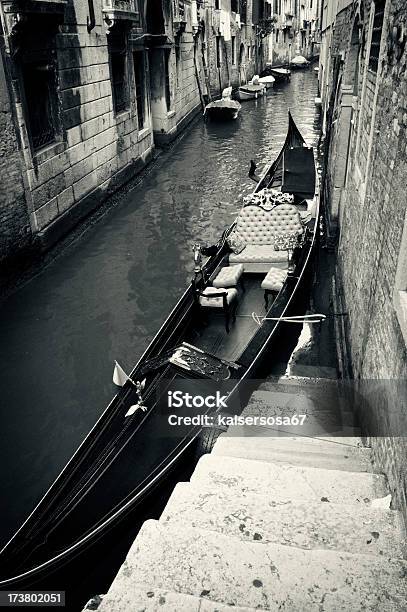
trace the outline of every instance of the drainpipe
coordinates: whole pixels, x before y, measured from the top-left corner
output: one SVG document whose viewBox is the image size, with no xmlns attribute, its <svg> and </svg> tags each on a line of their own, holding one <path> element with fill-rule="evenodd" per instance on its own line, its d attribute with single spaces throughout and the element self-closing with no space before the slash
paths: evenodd
<svg viewBox="0 0 407 612">
<path fill-rule="evenodd" d="M 199 72 L 197 62 L 197 49 L 199 37 L 199 32 L 194 38 L 194 60 L 195 74 L 198 87 L 200 100 L 201 102 L 202 110 L 205 111 L 205 107 L 206 107 L 203 96 L 202 91 L 202 89 L 199 76 Z"/>
<path fill-rule="evenodd" d="M 93 0 L 88 0 L 89 17 L 88 15 L 87 18 L 87 30 L 89 34 L 94 28 L 96 24 L 95 15 L 94 4 Z"/>
</svg>

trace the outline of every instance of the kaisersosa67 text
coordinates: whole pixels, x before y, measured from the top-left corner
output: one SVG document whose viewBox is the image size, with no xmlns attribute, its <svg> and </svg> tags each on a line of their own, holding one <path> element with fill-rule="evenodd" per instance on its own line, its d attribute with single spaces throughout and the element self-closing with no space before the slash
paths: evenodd
<svg viewBox="0 0 407 612">
<path fill-rule="evenodd" d="M 241 426 L 266 426 L 270 427 L 275 426 L 302 426 L 307 418 L 307 414 L 293 414 L 288 416 L 276 415 L 265 416 L 255 415 L 224 415 L 220 414 L 212 415 L 202 414 L 191 416 L 179 416 L 175 414 L 171 414 L 168 418 L 168 422 L 170 426 L 185 426 L 218 427 Z"/>
</svg>

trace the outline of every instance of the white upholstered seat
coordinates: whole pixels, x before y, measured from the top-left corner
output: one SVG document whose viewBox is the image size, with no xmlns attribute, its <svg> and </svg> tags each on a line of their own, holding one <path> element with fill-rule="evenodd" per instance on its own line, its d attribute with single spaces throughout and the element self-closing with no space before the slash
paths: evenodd
<svg viewBox="0 0 407 612">
<path fill-rule="evenodd" d="M 235 231 L 241 240 L 247 244 L 240 253 L 231 253 L 229 257 L 229 264 L 243 263 L 245 272 L 267 272 L 271 266 L 285 270 L 288 266 L 288 251 L 275 251 L 274 242 L 277 235 L 290 233 L 294 235 L 303 233 L 303 227 L 298 210 L 291 204 L 281 204 L 269 211 L 264 210 L 261 206 L 253 205 L 246 206 L 242 209 L 236 222 Z"/>
<path fill-rule="evenodd" d="M 273 267 L 271 267 L 266 276 L 263 280 L 261 284 L 261 289 L 278 292 L 282 289 L 282 287 L 285 279 L 287 275 L 286 271 Z"/>
<path fill-rule="evenodd" d="M 223 297 L 209 297 L 213 294 L 226 293 L 227 295 L 226 301 L 228 305 L 236 298 L 238 294 L 236 289 L 232 288 L 225 288 L 207 287 L 202 293 L 199 298 L 199 302 L 201 306 L 212 307 L 216 307 L 223 308 Z"/>
<path fill-rule="evenodd" d="M 235 287 L 239 281 L 243 273 L 244 269 L 242 264 L 238 264 L 233 266 L 223 267 L 212 282 L 212 285 L 217 288 L 222 288 Z"/>
<path fill-rule="evenodd" d="M 288 266 L 288 257 L 286 251 L 276 251 L 272 244 L 248 244 L 241 253 L 237 254 L 233 253 L 229 255 L 229 264 L 235 264 L 239 263 L 244 264 L 245 271 L 250 272 L 267 272 L 271 265 L 285 270 Z"/>
</svg>

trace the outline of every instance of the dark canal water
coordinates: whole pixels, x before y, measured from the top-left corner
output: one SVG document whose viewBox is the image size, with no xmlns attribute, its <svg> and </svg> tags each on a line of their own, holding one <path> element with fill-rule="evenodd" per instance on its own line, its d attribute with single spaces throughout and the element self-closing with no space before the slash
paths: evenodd
<svg viewBox="0 0 407 612">
<path fill-rule="evenodd" d="M 241 198 L 253 189 L 253 184 L 247 177 L 249 159 L 255 159 L 259 167 L 274 158 L 285 139 L 288 107 L 309 145 L 318 141 L 318 118 L 314 103 L 318 83 L 312 70 L 293 74 L 291 83 L 277 87 L 261 100 L 243 103 L 240 119 L 230 124 L 204 124 L 201 120 L 169 150 L 164 152 L 140 185 L 129 192 L 122 202 L 40 274 L 2 304 L 0 311 L 1 452 L 0 463 L 1 528 L 0 543 L 8 539 L 38 501 L 76 449 L 115 393 L 112 376 L 114 358 L 130 371 L 189 282 L 193 268 L 192 245 L 197 239 L 210 242 L 231 222 L 240 206 Z"/>
</svg>

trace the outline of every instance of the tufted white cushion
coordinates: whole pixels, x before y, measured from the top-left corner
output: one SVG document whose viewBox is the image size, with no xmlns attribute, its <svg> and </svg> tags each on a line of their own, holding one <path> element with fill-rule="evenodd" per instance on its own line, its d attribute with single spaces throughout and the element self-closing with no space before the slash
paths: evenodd
<svg viewBox="0 0 407 612">
<path fill-rule="evenodd" d="M 247 263 L 265 263 L 270 265 L 274 263 L 279 263 L 288 264 L 287 251 L 276 251 L 272 245 L 268 244 L 248 244 L 241 253 L 237 254 L 231 253 L 229 256 L 229 261 L 231 264 L 240 263 L 244 264 Z"/>
<path fill-rule="evenodd" d="M 209 296 L 213 293 L 219 293 L 223 291 L 227 293 L 227 303 L 230 304 L 232 300 L 236 298 L 238 294 L 236 289 L 232 288 L 227 289 L 225 288 L 208 287 L 202 292 L 209 297 L 200 296 L 199 301 L 201 306 L 216 307 L 223 307 L 223 297 L 210 298 Z"/>
<path fill-rule="evenodd" d="M 244 269 L 242 264 L 238 264 L 236 265 L 222 268 L 219 272 L 216 277 L 212 282 L 213 286 L 218 288 L 233 287 L 237 284 L 240 278 L 243 273 Z"/>
<path fill-rule="evenodd" d="M 277 291 L 281 290 L 285 279 L 287 274 L 286 271 L 277 268 L 271 267 L 263 281 L 262 280 L 261 288 L 266 290 Z"/>
<path fill-rule="evenodd" d="M 238 216 L 236 229 L 243 240 L 249 244 L 257 244 L 261 245 L 268 244 L 273 244 L 275 235 L 288 232 L 302 232 L 302 226 L 299 213 L 293 204 L 281 204 L 270 211 L 266 211 L 259 206 L 248 205 L 243 208 Z"/>
</svg>

